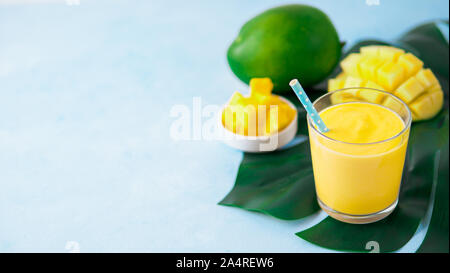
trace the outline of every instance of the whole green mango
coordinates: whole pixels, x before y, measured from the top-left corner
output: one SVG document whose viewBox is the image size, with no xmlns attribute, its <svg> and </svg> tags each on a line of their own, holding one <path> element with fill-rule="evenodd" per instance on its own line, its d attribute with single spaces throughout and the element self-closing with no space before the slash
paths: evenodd
<svg viewBox="0 0 450 273">
<path fill-rule="evenodd" d="M 323 80 L 330 74 L 340 58 L 341 52 L 341 46 L 337 32 L 327 15 L 317 8 L 305 5 L 287 5 L 270 9 L 258 15 L 243 25 L 237 37 L 228 49 L 227 58 L 231 69 L 238 78 L 248 84 L 252 77 L 270 77 L 274 84 L 274 91 L 280 93 L 290 91 L 289 81 L 297 77 L 303 86 L 311 86 Z"/>
</svg>

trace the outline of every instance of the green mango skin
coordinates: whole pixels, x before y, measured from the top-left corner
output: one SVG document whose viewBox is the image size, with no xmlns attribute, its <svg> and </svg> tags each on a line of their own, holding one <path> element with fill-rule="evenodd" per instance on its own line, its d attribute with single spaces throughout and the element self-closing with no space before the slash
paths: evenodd
<svg viewBox="0 0 450 273">
<path fill-rule="evenodd" d="M 252 77 L 270 77 L 274 84 L 274 92 L 279 93 L 290 92 L 289 82 L 296 77 L 304 87 L 312 86 L 326 78 L 332 71 L 339 60 L 341 53 L 341 46 L 337 32 L 327 15 L 318 9 L 307 5 L 287 5 L 270 9 L 258 15 L 243 25 L 237 37 L 230 46 L 227 53 L 227 57 L 231 70 L 239 79 L 248 84 Z"/>
</svg>

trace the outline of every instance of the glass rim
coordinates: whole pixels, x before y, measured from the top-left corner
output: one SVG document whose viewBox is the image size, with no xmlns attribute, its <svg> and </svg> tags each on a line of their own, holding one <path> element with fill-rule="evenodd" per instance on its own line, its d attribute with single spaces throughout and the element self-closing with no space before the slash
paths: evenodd
<svg viewBox="0 0 450 273">
<path fill-rule="evenodd" d="M 346 88 L 343 88 L 328 92 L 318 98 L 312 103 L 314 107 L 318 101 L 327 96 L 330 96 L 335 93 L 347 90 L 354 89 L 363 89 L 370 90 L 378 92 L 383 93 L 392 97 L 396 100 L 400 102 L 406 109 L 408 114 L 408 118 L 404 128 L 400 132 L 393 136 L 389 138 L 382 140 L 374 142 L 362 143 L 355 143 L 342 141 L 334 139 L 325 135 L 316 128 L 312 123 L 310 119 L 311 118 L 309 114 L 307 114 L 307 118 L 308 126 L 312 127 L 314 131 L 318 133 L 321 136 L 331 141 L 344 144 L 351 145 L 371 145 L 383 143 L 397 138 L 402 135 L 410 128 L 412 121 L 412 115 L 408 105 L 399 98 L 393 94 L 389 92 L 373 88 L 363 87 L 350 87 Z M 378 105 L 382 106 L 381 104 L 371 103 Z M 340 103 L 336 105 L 342 104 L 346 104 L 344 103 Z M 388 110 L 395 111 L 390 109 Z M 369 103 L 371 102 L 366 102 Z"/>
</svg>

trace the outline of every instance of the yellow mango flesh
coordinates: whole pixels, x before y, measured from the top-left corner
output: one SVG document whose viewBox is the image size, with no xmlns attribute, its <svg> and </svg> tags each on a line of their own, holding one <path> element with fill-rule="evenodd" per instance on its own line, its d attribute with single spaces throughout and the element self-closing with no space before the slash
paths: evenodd
<svg viewBox="0 0 450 273">
<path fill-rule="evenodd" d="M 389 62 L 396 62 L 400 56 L 401 55 L 405 53 L 404 50 L 398 48 L 387 46 L 380 46 L 379 50 L 378 51 L 378 56 L 379 58 Z"/>
<path fill-rule="evenodd" d="M 416 74 L 423 66 L 423 62 L 418 58 L 412 54 L 411 53 L 408 53 L 401 55 L 398 59 L 397 63 L 401 65 L 404 69 L 407 77 L 410 77 Z"/>
<path fill-rule="evenodd" d="M 249 83 L 250 87 L 251 97 L 258 94 L 269 96 L 270 96 L 273 88 L 273 84 L 270 78 L 252 78 Z"/>
<path fill-rule="evenodd" d="M 385 96 L 384 94 L 373 92 L 371 92 L 371 90 L 364 89 L 360 89 L 358 96 L 368 102 L 379 104 L 383 99 Z M 364 87 L 373 89 L 382 90 L 382 87 L 381 87 L 377 84 L 371 81 L 368 81 L 364 86 Z"/>
<path fill-rule="evenodd" d="M 386 62 L 378 69 L 376 75 L 376 79 L 372 79 L 372 80 L 376 80 L 377 84 L 378 84 L 384 88 L 385 90 L 390 92 L 394 90 L 400 85 L 404 78 L 404 69 L 401 65 L 391 62 Z"/>
<path fill-rule="evenodd" d="M 330 79 L 328 82 L 328 87 L 329 91 L 333 91 L 336 90 L 341 89 L 343 88 L 345 83 L 345 79 L 340 79 L 336 78 L 334 79 Z"/>
<path fill-rule="evenodd" d="M 335 78 L 328 81 L 328 92 L 344 88 L 353 87 L 363 87 L 376 89 L 392 93 L 405 102 L 409 107 L 412 113 L 413 120 L 422 120 L 432 118 L 441 110 L 444 100 L 443 92 L 438 80 L 431 70 L 427 68 L 423 68 L 423 62 L 411 53 L 406 53 L 401 49 L 393 47 L 373 45 L 360 48 L 360 53 L 352 53 L 342 60 L 341 65 L 343 72 Z M 380 103 L 394 110 L 399 107 L 398 103 L 382 94 L 375 94 L 364 89 L 357 88 L 343 93 L 332 95 L 331 99 L 334 104 L 352 101 L 364 101 L 376 103 Z"/>
<path fill-rule="evenodd" d="M 351 53 L 353 54 L 349 54 L 344 60 L 342 60 L 340 64 L 343 71 L 346 75 L 355 76 L 355 77 L 359 77 L 359 73 L 358 64 L 359 63 L 361 59 L 361 55 L 355 53 Z"/>
<path fill-rule="evenodd" d="M 368 80 L 375 79 L 378 68 L 382 65 L 383 65 L 384 61 L 376 57 L 368 56 L 370 57 L 363 58 L 361 62 L 359 64 L 360 73 L 362 77 L 363 78 Z"/>
<path fill-rule="evenodd" d="M 415 77 L 412 77 L 407 80 L 396 90 L 394 94 L 404 101 L 404 102 L 409 103 L 411 102 L 421 94 L 423 93 L 425 89 L 422 85 Z"/>
<path fill-rule="evenodd" d="M 430 69 L 423 69 L 419 71 L 416 76 L 417 80 L 426 88 L 428 88 L 432 86 L 432 85 L 439 84 L 438 80 L 437 79 Z"/>
<path fill-rule="evenodd" d="M 361 47 L 360 50 L 361 55 L 366 56 L 374 57 L 378 57 L 380 55 L 378 54 L 381 47 L 382 46 L 373 45 L 375 46 L 369 46 Z"/>
<path fill-rule="evenodd" d="M 348 77 L 345 82 L 344 84 L 344 88 L 348 88 L 362 86 L 360 87 L 364 86 L 365 82 L 363 79 L 352 77 Z M 360 90 L 358 89 L 350 89 L 345 93 L 348 93 L 356 97 L 357 97 Z"/>
<path fill-rule="evenodd" d="M 260 136 L 273 134 L 279 132 L 289 125 L 295 116 L 296 111 L 278 97 L 271 94 L 273 83 L 269 78 L 253 78 L 250 82 L 250 97 L 245 97 L 238 92 L 234 93 L 228 104 L 224 109 L 222 115 L 222 122 L 226 129 L 234 133 L 246 136 Z"/>
</svg>

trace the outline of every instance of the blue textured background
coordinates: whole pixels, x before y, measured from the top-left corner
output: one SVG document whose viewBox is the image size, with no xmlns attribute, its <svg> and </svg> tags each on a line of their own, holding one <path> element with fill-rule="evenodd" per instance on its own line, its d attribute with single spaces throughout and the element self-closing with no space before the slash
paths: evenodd
<svg viewBox="0 0 450 273">
<path fill-rule="evenodd" d="M 170 110 L 174 104 L 192 105 L 192 97 L 199 96 L 204 104 L 223 104 L 235 90 L 246 91 L 245 86 L 236 79 L 227 66 L 224 53 L 244 22 L 261 11 L 285 1 L 92 1 L 80 0 L 80 5 L 68 5 L 63 1 L 0 1 L 0 252 L 48 251 L 65 253 L 67 241 L 77 241 L 82 252 L 112 251 L 215 252 L 287 252 L 328 251 L 297 238 L 294 233 L 315 224 L 324 217 L 323 212 L 300 221 L 282 221 L 258 214 L 215 205 L 232 187 L 242 154 L 216 141 L 174 141 L 169 138 Z M 365 0 L 339 1 L 301 1 L 319 7 L 331 17 L 342 39 L 350 43 L 361 38 L 393 39 L 416 24 L 435 18 L 448 18 L 449 1 L 395 1 L 379 0 L 381 5 L 367 5 Z M 423 237 L 423 229 L 401 251 L 414 251 Z"/>
</svg>

